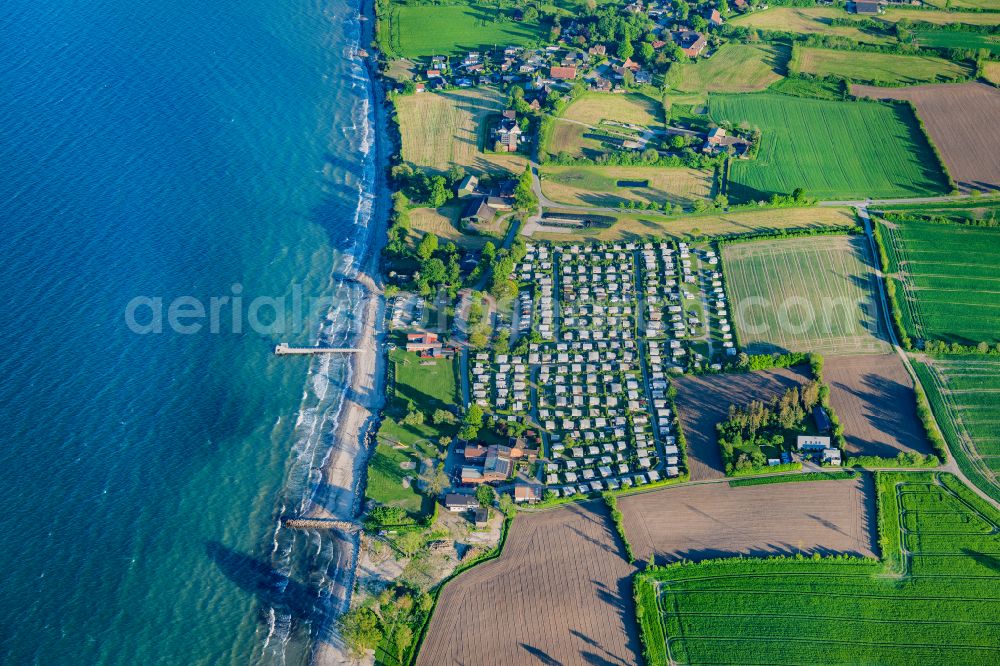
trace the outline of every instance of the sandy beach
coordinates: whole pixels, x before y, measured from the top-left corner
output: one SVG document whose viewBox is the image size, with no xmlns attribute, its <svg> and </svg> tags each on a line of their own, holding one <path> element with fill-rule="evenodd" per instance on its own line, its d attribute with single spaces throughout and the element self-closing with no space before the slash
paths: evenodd
<svg viewBox="0 0 1000 666">
<path fill-rule="evenodd" d="M 385 398 L 386 360 L 385 302 L 379 273 L 381 250 L 385 242 L 388 192 L 385 180 L 388 151 L 385 142 L 386 112 L 383 90 L 375 61 L 368 57 L 366 64 L 371 80 L 371 100 L 375 121 L 375 156 L 377 176 L 374 185 L 376 194 L 368 234 L 367 252 L 359 269 L 357 281 L 364 289 L 365 297 L 358 336 L 353 346 L 361 351 L 353 355 L 351 361 L 351 378 L 340 416 L 335 444 L 323 466 L 323 484 L 317 494 L 311 517 L 354 520 L 362 509 L 364 483 L 369 455 Z M 330 590 L 338 601 L 328 625 L 319 629 L 320 638 L 314 646 L 312 663 L 321 665 L 358 663 L 349 657 L 335 629 L 336 618 L 349 608 L 356 573 L 360 535 L 337 532 L 332 537 L 339 539 L 346 557 Z M 362 21 L 360 46 L 365 47 L 374 37 L 374 8 L 370 0 L 363 0 L 361 7 Z"/>
</svg>

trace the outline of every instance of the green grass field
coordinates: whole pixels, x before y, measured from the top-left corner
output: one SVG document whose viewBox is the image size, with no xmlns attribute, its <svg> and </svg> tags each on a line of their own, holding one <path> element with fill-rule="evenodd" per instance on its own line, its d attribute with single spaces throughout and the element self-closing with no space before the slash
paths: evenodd
<svg viewBox="0 0 1000 666">
<path fill-rule="evenodd" d="M 914 362 L 914 368 L 924 388 L 938 423 L 948 441 L 950 450 L 963 472 L 981 489 L 1000 501 L 1000 396 L 1000 359 L 994 357 L 946 356 Z"/>
<path fill-rule="evenodd" d="M 903 315 L 904 323 L 911 337 L 974 345 L 984 341 L 990 344 L 1000 343 L 1000 229 L 907 220 L 902 222 L 879 222 L 880 233 L 890 261 L 889 271 L 903 287 L 896 292 Z"/>
<path fill-rule="evenodd" d="M 909 85 L 913 84 L 949 82 L 970 76 L 974 73 L 968 65 L 955 63 L 936 57 L 919 55 L 902 55 L 879 53 L 866 53 L 860 58 L 857 52 L 814 48 L 800 48 L 799 53 L 799 65 L 800 71 L 822 77 L 835 76 L 859 83 Z"/>
<path fill-rule="evenodd" d="M 433 498 L 428 498 L 417 490 L 416 482 L 422 458 L 434 458 L 438 449 L 438 439 L 442 436 L 454 432 L 455 426 L 431 424 L 433 410 L 447 408 L 456 404 L 458 399 L 455 364 L 453 360 L 439 359 L 426 366 L 416 354 L 398 348 L 392 350 L 389 355 L 393 370 L 393 389 L 391 399 L 377 435 L 378 444 L 369 464 L 366 496 L 380 503 L 404 508 L 413 520 L 419 520 L 433 509 Z M 402 421 L 408 401 L 426 416 L 423 424 L 407 424 Z M 408 476 L 411 481 L 403 483 Z"/>
<path fill-rule="evenodd" d="M 874 273 L 864 237 L 858 236 L 818 236 L 784 240 L 742 242 L 724 246 L 722 253 L 730 303 L 740 344 L 748 353 L 797 352 L 818 352 L 824 354 L 856 354 L 889 352 L 883 325 L 877 313 Z"/>
<path fill-rule="evenodd" d="M 921 46 L 928 47 L 977 50 L 983 48 L 988 50 L 995 56 L 1000 54 L 1000 39 L 995 35 L 990 35 L 967 32 L 932 30 L 918 30 L 913 32 L 917 41 Z"/>
<path fill-rule="evenodd" d="M 455 364 L 451 359 L 422 360 L 414 353 L 395 348 L 390 353 L 390 359 L 394 367 L 394 389 L 397 398 L 412 401 L 419 410 L 428 412 L 438 408 L 444 408 L 457 404 L 457 396 Z"/>
<path fill-rule="evenodd" d="M 516 22 L 507 19 L 495 20 L 497 13 L 495 7 L 473 4 L 443 5 L 392 5 L 388 19 L 380 21 L 380 41 L 387 52 L 395 57 L 414 58 L 429 57 L 433 55 L 455 55 L 496 45 L 530 45 L 536 43 L 546 34 L 546 30 L 537 23 Z"/>
<path fill-rule="evenodd" d="M 787 64 L 790 50 L 787 46 L 774 44 L 741 44 L 733 42 L 725 44 L 710 58 L 691 63 L 678 64 L 671 67 L 668 82 L 673 89 L 685 92 L 747 92 L 763 90 L 781 78 Z"/>
<path fill-rule="evenodd" d="M 669 202 L 691 208 L 697 200 L 709 198 L 713 187 L 713 175 L 712 171 L 683 168 L 546 166 L 541 168 L 541 184 L 543 193 L 552 200 L 562 204 L 616 207 L 621 203 L 636 202 L 641 204 Z M 645 186 L 637 185 L 645 180 Z"/>
<path fill-rule="evenodd" d="M 761 147 L 755 160 L 734 160 L 730 173 L 729 191 L 731 200 L 756 200 L 765 198 L 771 193 L 791 193 L 796 187 L 804 187 L 808 195 L 824 199 L 838 199 L 854 197 L 907 197 L 945 193 L 948 188 L 947 181 L 913 113 L 908 107 L 870 102 L 840 102 L 763 93 L 759 94 L 710 95 L 710 115 L 718 122 L 745 123 L 762 131 Z"/>
<path fill-rule="evenodd" d="M 849 559 L 735 559 L 673 565 L 638 575 L 636 585 L 637 611 L 650 666 L 674 664 L 917 664 L 921 663 L 994 664 L 1000 656 L 1000 535 L 1000 514 L 949 474 L 879 474 L 879 521 L 884 561 Z"/>
</svg>

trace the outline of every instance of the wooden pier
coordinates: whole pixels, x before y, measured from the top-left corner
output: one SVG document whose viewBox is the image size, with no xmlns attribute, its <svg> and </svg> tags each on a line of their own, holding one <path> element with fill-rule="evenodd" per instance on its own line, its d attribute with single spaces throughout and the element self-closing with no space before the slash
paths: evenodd
<svg viewBox="0 0 1000 666">
<path fill-rule="evenodd" d="M 344 353 L 358 353 L 363 350 L 354 348 L 338 348 L 316 347 L 291 347 L 286 343 L 279 343 L 274 350 L 275 355 L 308 355 L 321 354 Z"/>
</svg>

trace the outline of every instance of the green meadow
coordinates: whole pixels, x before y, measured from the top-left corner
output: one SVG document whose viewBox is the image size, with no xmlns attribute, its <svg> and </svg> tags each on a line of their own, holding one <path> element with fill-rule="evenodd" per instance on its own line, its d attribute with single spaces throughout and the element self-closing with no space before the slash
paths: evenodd
<svg viewBox="0 0 1000 666">
<path fill-rule="evenodd" d="M 766 199 L 773 193 L 787 194 L 801 186 L 808 196 L 833 200 L 861 197 L 910 197 L 946 193 L 949 185 L 910 107 L 872 102 L 842 102 L 763 93 L 755 94 L 710 96 L 710 116 L 716 121 L 759 128 L 763 136 L 756 159 L 733 161 L 728 185 L 730 197 L 738 201 Z"/>
<path fill-rule="evenodd" d="M 547 34 L 547 28 L 537 23 L 516 22 L 504 16 L 493 7 L 469 4 L 447 5 L 394 5 L 390 9 L 388 19 L 380 21 L 379 32 L 380 41 L 387 52 L 395 57 L 412 58 L 429 57 L 433 55 L 457 55 L 468 51 L 501 45 L 529 45 L 537 42 Z"/>
</svg>

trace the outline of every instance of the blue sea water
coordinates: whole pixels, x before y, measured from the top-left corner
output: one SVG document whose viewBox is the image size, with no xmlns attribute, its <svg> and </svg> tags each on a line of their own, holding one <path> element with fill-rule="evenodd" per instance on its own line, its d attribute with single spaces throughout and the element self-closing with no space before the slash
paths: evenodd
<svg viewBox="0 0 1000 666">
<path fill-rule="evenodd" d="M 364 253 L 372 171 L 367 79 L 352 51 L 360 37 L 356 1 L 50 0 L 10 0 L 0 13 L 0 289 L 3 295 L 0 367 L 0 600 L 0 663 L 133 664 L 301 663 L 308 660 L 310 637 L 334 613 L 322 590 L 346 554 L 315 534 L 276 533 L 276 517 L 305 505 L 330 439 L 348 369 L 340 359 L 321 367 L 304 358 L 276 358 L 270 353 L 274 342 L 313 343 L 321 333 L 315 320 L 288 331 L 234 331 L 223 322 L 220 332 L 137 334 L 126 325 L 125 306 L 136 296 L 207 300 L 219 296 L 290 298 L 294 292 L 331 298 L 334 310 L 324 324 L 331 341 L 347 340 L 349 316 L 358 306 L 357 289 L 340 278 L 351 271 L 353 257 Z"/>
</svg>

